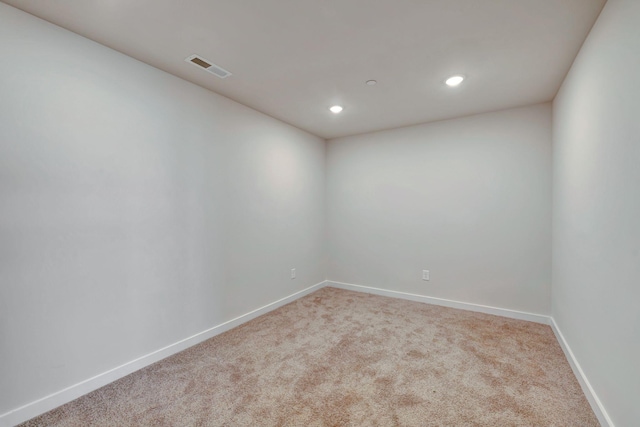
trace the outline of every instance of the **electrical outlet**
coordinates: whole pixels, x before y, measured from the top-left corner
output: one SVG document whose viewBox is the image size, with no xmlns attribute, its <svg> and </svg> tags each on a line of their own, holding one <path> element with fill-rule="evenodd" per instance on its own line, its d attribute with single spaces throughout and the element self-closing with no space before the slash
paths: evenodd
<svg viewBox="0 0 640 427">
<path fill-rule="evenodd" d="M 297 269 L 293 268 L 291 270 L 291 279 L 295 279 L 296 277 L 296 270 Z"/>
<path fill-rule="evenodd" d="M 423 270 L 422 275 L 422 279 L 426 281 L 429 281 L 430 279 L 430 274 L 429 270 Z"/>
</svg>

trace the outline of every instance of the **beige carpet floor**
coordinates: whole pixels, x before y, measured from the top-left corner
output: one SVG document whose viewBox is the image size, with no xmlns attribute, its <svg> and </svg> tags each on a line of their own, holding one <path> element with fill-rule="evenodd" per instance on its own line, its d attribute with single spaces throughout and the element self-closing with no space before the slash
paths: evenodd
<svg viewBox="0 0 640 427">
<path fill-rule="evenodd" d="M 452 426 L 595 426 L 599 425 L 551 329 L 545 325 L 331 288 L 324 288 L 312 294 L 180 353 L 143 369 L 28 422 L 24 426 Z"/>
</svg>

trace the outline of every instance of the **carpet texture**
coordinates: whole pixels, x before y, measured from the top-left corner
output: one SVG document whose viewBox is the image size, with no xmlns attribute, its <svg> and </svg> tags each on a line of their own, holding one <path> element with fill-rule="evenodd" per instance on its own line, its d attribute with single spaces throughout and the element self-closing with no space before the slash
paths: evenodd
<svg viewBox="0 0 640 427">
<path fill-rule="evenodd" d="M 27 426 L 454 426 L 600 426 L 549 326 L 419 303 L 329 288 L 323 289 L 234 329 L 141 370 L 23 424 Z"/>
</svg>

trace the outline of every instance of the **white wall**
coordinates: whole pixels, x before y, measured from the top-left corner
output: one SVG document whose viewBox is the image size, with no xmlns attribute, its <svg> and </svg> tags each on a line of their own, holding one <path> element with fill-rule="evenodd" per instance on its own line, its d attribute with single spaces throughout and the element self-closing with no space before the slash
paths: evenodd
<svg viewBox="0 0 640 427">
<path fill-rule="evenodd" d="M 331 140 L 328 145 L 327 166 L 327 192 L 328 276 L 330 280 L 548 315 L 550 310 L 551 172 L 551 110 L 550 103 L 481 115 Z M 420 280 L 423 268 L 431 271 L 431 281 Z"/>
<path fill-rule="evenodd" d="M 635 426 L 640 425 L 640 220 L 640 85 L 636 79 L 640 74 L 640 3 L 636 0 L 609 0 L 579 54 L 554 103 L 553 150 L 554 159 L 553 272 L 553 316 L 594 389 L 616 426 Z"/>
<path fill-rule="evenodd" d="M 640 192 L 640 86 L 632 80 L 640 71 L 640 3 L 632 0 L 609 0 L 553 105 L 553 286 L 551 290 L 551 109 L 545 104 L 329 141 L 325 166 L 325 145 L 322 140 L 0 3 L 0 376 L 1 414 L 324 280 L 324 255 L 330 280 L 518 310 L 552 315 L 613 421 L 619 426 L 636 425 L 640 417 L 636 399 L 640 394 L 640 286 Z M 431 269 L 432 281 L 421 281 L 421 269 Z M 291 267 L 297 267 L 297 280 L 288 279 Z"/>
<path fill-rule="evenodd" d="M 324 280 L 324 141 L 175 77 L 0 3 L 0 414 L 71 385 Z M 289 280 L 291 267 L 297 267 L 297 280 Z"/>
</svg>

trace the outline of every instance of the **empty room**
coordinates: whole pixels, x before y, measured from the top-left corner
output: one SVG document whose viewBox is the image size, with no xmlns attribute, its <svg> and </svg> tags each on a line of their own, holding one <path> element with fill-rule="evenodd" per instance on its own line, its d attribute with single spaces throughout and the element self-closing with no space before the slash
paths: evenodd
<svg viewBox="0 0 640 427">
<path fill-rule="evenodd" d="M 640 0 L 220 0 L 196 1 L 0 0 L 0 426 L 471 426 L 640 427 L 640 83 Z"/>
</svg>

